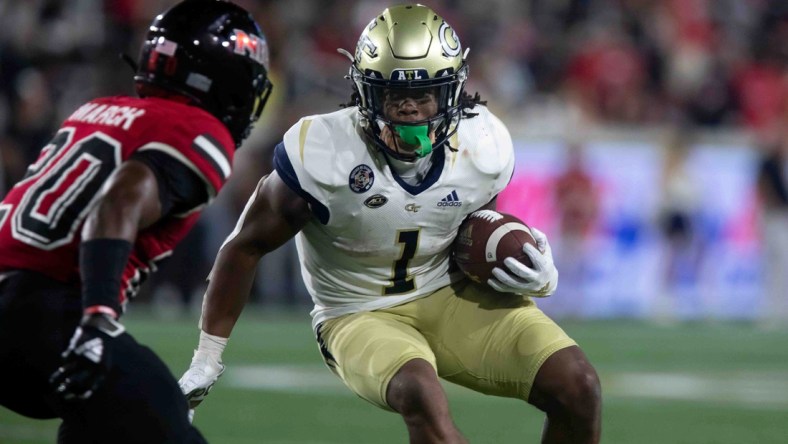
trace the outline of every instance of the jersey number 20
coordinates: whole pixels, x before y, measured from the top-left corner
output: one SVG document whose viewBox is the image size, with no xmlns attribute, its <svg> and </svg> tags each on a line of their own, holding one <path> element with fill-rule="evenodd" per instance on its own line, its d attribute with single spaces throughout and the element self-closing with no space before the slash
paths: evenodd
<svg viewBox="0 0 788 444">
<path fill-rule="evenodd" d="M 15 186 L 29 185 L 11 218 L 12 234 L 18 241 L 49 251 L 72 241 L 74 232 L 84 219 L 104 183 L 121 162 L 121 143 L 100 131 L 74 141 L 74 128 L 62 128 L 43 149 L 39 159 L 29 167 L 25 178 Z M 4 205 L 0 212 L 8 212 L 12 209 Z M 5 218 L 6 214 L 0 214 L 0 223 Z"/>
</svg>

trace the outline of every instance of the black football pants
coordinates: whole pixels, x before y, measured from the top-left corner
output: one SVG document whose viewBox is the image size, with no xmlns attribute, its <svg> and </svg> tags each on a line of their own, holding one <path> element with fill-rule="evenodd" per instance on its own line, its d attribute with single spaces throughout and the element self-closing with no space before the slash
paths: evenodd
<svg viewBox="0 0 788 444">
<path fill-rule="evenodd" d="M 204 437 L 187 421 L 188 406 L 177 382 L 164 363 L 148 348 L 139 344 L 127 332 L 116 338 L 112 345 L 113 366 L 103 385 L 86 401 L 62 402 L 53 395 L 48 379 L 60 364 L 60 354 L 65 350 L 81 316 L 82 307 L 78 289 L 29 271 L 0 272 L 0 404 L 24 416 L 41 419 L 60 417 L 62 421 L 57 441 L 63 444 L 92 443 L 205 443 Z"/>
</svg>

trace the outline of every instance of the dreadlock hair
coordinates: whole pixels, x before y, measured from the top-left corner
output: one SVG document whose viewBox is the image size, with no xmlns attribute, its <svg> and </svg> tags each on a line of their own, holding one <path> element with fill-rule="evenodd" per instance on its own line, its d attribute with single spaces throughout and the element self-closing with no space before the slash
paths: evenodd
<svg viewBox="0 0 788 444">
<path fill-rule="evenodd" d="M 479 105 L 487 105 L 487 100 L 482 100 L 478 92 L 477 92 L 472 96 L 465 91 L 463 91 L 460 100 L 460 109 L 463 117 L 470 118 L 477 116 L 479 114 L 468 111 Z M 353 91 L 348 102 L 338 104 L 340 108 L 345 108 L 357 106 L 360 102 L 360 95 L 357 89 L 353 87 Z"/>
<path fill-rule="evenodd" d="M 360 95 L 357 89 L 354 87 L 351 95 L 349 101 L 344 103 L 340 103 L 339 106 L 341 108 L 345 108 L 357 106 L 360 102 Z"/>
<path fill-rule="evenodd" d="M 478 105 L 482 105 L 487 106 L 487 100 L 482 101 L 479 92 L 475 92 L 473 96 L 464 91 L 463 90 L 460 100 L 460 109 L 463 116 L 469 118 L 475 117 L 479 113 L 473 113 L 469 111 Z"/>
</svg>

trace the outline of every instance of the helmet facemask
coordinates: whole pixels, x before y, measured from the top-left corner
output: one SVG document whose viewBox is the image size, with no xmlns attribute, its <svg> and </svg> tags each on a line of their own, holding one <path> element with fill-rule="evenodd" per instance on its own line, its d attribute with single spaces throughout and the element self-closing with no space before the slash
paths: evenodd
<svg viewBox="0 0 788 444">
<path fill-rule="evenodd" d="M 353 65 L 351 69 L 354 85 L 359 94 L 359 108 L 362 115 L 367 121 L 370 134 L 374 142 L 383 148 L 391 150 L 390 146 L 384 142 L 381 133 L 386 126 L 391 134 L 399 135 L 400 139 L 411 145 L 420 146 L 414 151 L 417 157 L 425 157 L 433 150 L 442 146 L 456 132 L 460 117 L 460 99 L 467 76 L 467 65 L 463 65 L 457 73 L 429 80 L 393 81 L 379 79 L 374 75 L 364 75 Z M 397 120 L 385 112 L 387 104 L 408 99 L 417 102 L 429 98 L 434 100 L 437 106 L 436 113 L 428 118 L 412 121 Z"/>
<path fill-rule="evenodd" d="M 230 101 L 226 105 L 216 104 L 210 108 L 223 109 L 224 115 L 221 120 L 228 128 L 232 134 L 237 135 L 237 139 L 242 141 L 248 137 L 251 132 L 254 124 L 260 117 L 272 90 L 272 85 L 267 76 L 267 72 L 263 72 L 256 74 L 252 82 L 251 101 L 248 94 L 221 98 L 217 101 Z"/>
<path fill-rule="evenodd" d="M 401 5 L 386 9 L 369 24 L 360 37 L 354 56 L 341 49 L 351 60 L 350 76 L 357 94 L 357 105 L 364 120 L 365 130 L 375 144 L 389 153 L 404 160 L 413 160 L 413 155 L 424 158 L 434 149 L 442 147 L 457 130 L 461 113 L 461 99 L 468 71 L 458 38 L 451 27 L 431 9 L 421 5 Z M 436 105 L 436 112 L 418 120 L 400 119 L 386 107 L 401 100 L 421 101 L 428 96 Z M 410 146 L 404 150 L 400 149 L 400 141 Z M 424 108 L 419 106 L 419 114 L 424 114 Z"/>
</svg>

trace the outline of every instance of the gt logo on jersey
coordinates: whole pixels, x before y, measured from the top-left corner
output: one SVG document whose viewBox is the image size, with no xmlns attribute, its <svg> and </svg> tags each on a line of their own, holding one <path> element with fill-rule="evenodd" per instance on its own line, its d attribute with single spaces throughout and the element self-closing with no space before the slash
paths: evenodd
<svg viewBox="0 0 788 444">
<path fill-rule="evenodd" d="M 410 203 L 405 206 L 405 210 L 407 211 L 416 213 L 417 212 L 420 210 L 421 206 L 417 205 L 414 203 Z"/>
<path fill-rule="evenodd" d="M 390 80 L 403 81 L 416 80 L 420 80 L 429 79 L 429 75 L 427 69 L 396 69 L 392 71 Z"/>
<path fill-rule="evenodd" d="M 362 193 L 369 190 L 374 182 L 374 174 L 371 168 L 366 165 L 362 164 L 355 167 L 351 172 L 349 176 L 349 186 L 352 191 L 356 193 Z"/>
<path fill-rule="evenodd" d="M 234 36 L 235 44 L 234 53 L 241 55 L 247 55 L 248 57 L 264 66 L 267 66 L 269 58 L 267 42 L 254 34 L 250 35 L 238 29 L 234 29 Z"/>
</svg>

